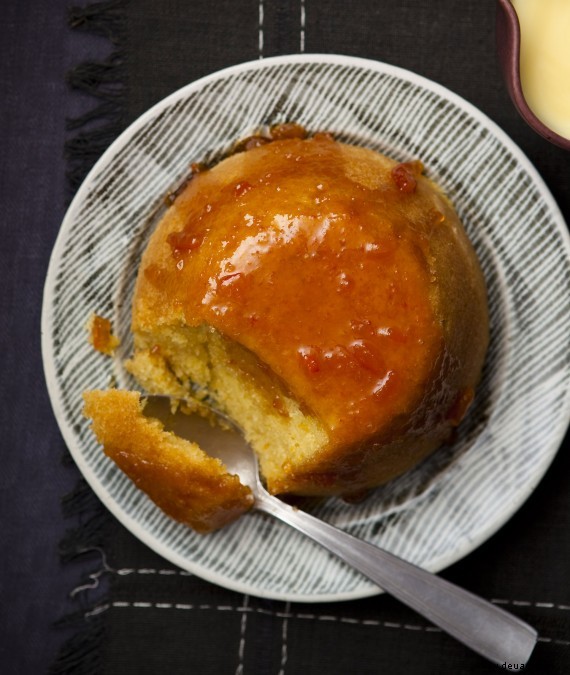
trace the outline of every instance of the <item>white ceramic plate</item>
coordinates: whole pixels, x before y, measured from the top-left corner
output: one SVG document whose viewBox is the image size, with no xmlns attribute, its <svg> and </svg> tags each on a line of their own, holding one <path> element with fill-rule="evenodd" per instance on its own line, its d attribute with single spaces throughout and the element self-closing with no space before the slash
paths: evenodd
<svg viewBox="0 0 570 675">
<path fill-rule="evenodd" d="M 316 510 L 319 517 L 435 572 L 465 556 L 499 528 L 532 492 L 558 449 L 569 419 L 570 245 L 564 221 L 545 185 L 523 154 L 501 130 L 475 108 L 447 90 L 410 72 L 372 61 L 328 55 L 308 55 L 267 59 L 230 68 L 195 82 L 163 100 L 130 126 L 102 157 L 79 190 L 65 218 L 51 260 L 45 290 L 42 324 L 45 372 L 55 415 L 74 459 L 99 497 L 128 529 L 164 557 L 187 570 L 223 586 L 258 596 L 297 601 L 332 601 L 376 594 L 379 589 L 300 535 L 260 514 L 248 514 L 228 529 L 203 537 L 167 518 L 103 455 L 81 414 L 81 392 L 93 388 L 134 386 L 120 364 L 130 351 L 130 300 L 140 254 L 163 208 L 164 196 L 184 179 L 191 161 L 212 161 L 261 125 L 295 120 L 311 131 L 328 130 L 341 140 L 374 148 L 401 160 L 421 158 L 429 176 L 438 181 L 452 198 L 478 251 L 488 284 L 493 337 L 483 380 L 475 404 L 453 448 L 440 451 L 414 471 L 378 490 L 361 505 L 347 505 L 332 498 Z M 93 310 L 110 318 L 123 343 L 114 360 L 100 356 L 87 344 L 84 324 Z"/>
</svg>

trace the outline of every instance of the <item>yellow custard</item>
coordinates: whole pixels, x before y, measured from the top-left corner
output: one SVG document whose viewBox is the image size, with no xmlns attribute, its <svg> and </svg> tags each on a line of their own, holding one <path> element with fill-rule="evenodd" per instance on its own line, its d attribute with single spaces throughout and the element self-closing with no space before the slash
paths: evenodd
<svg viewBox="0 0 570 675">
<path fill-rule="evenodd" d="M 520 21 L 521 37 L 520 70 L 523 93 L 528 104 L 538 118 L 548 127 L 563 137 L 570 138 L 570 0 L 511 0 Z"/>
</svg>

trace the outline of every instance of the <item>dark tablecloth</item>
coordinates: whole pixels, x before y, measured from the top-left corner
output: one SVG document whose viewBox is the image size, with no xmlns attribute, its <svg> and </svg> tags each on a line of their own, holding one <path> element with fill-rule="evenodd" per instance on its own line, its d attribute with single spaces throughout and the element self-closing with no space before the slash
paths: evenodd
<svg viewBox="0 0 570 675">
<path fill-rule="evenodd" d="M 24 1 L 3 4 L 0 47 L 2 133 L 0 275 L 0 353 L 3 468 L 0 474 L 1 532 L 0 671 L 7 674 L 66 673 L 331 673 L 488 673 L 498 670 L 386 596 L 336 604 L 308 605 L 261 600 L 221 589 L 177 569 L 139 543 L 101 507 L 70 462 L 51 411 L 42 372 L 40 336 L 42 289 L 50 254 L 66 205 L 90 165 L 121 130 L 159 99 L 192 80 L 234 63 L 285 53 L 340 53 L 372 58 L 407 68 L 449 87 L 485 112 L 515 140 L 538 168 L 567 218 L 570 214 L 570 155 L 540 139 L 519 119 L 507 95 L 495 59 L 494 2 L 439 0 L 351 0 L 217 0 L 102 2 L 69 14 L 69 3 Z M 510 522 L 472 554 L 441 574 L 517 614 L 538 628 L 541 637 L 527 672 L 570 673 L 570 467 L 568 438 L 542 483 Z"/>
</svg>

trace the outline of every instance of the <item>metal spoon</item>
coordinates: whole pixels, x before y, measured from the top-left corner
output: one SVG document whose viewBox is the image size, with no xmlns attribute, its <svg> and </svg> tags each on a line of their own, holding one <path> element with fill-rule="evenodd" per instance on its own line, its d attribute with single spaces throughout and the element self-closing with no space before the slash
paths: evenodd
<svg viewBox="0 0 570 675">
<path fill-rule="evenodd" d="M 537 642 L 537 633 L 531 626 L 509 613 L 441 578 L 326 523 L 297 508 L 292 507 L 267 492 L 260 480 L 256 455 L 231 420 L 215 410 L 211 411 L 230 426 L 229 430 L 213 424 L 198 415 L 171 414 L 170 399 L 160 396 L 149 396 L 144 411 L 147 416 L 160 419 L 168 430 L 199 444 L 205 452 L 222 460 L 230 473 L 237 474 L 243 484 L 250 487 L 255 499 L 254 508 L 276 517 L 309 537 L 367 577 L 385 591 L 402 602 L 473 650 L 496 664 L 526 664 Z"/>
</svg>

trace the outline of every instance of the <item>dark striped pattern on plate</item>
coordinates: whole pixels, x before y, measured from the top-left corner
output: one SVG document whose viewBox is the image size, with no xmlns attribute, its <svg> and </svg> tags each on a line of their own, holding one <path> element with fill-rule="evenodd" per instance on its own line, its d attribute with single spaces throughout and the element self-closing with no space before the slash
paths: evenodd
<svg viewBox="0 0 570 675">
<path fill-rule="evenodd" d="M 401 160 L 421 158 L 429 176 L 438 182 L 453 200 L 478 251 L 488 284 L 492 326 L 492 343 L 478 396 L 454 446 L 441 450 L 415 470 L 379 490 L 361 504 L 351 506 L 333 498 L 313 509 L 321 518 L 432 570 L 440 570 L 471 551 L 505 522 L 532 491 L 553 458 L 567 426 L 569 412 L 570 248 L 564 222 L 547 189 L 525 157 L 493 123 L 463 100 L 421 77 L 380 63 L 335 56 L 297 56 L 268 59 L 222 71 L 178 91 L 145 114 L 115 142 L 91 172 L 68 211 L 54 251 L 46 284 L 43 317 L 44 362 L 51 398 L 63 435 L 82 472 L 106 505 L 133 533 L 180 567 L 229 588 L 272 598 L 321 601 L 373 595 L 378 589 L 306 539 L 262 515 L 249 514 L 225 530 L 204 538 L 165 517 L 101 452 L 81 414 L 81 392 L 90 388 L 135 386 L 120 364 L 130 351 L 130 302 L 140 254 L 164 207 L 164 197 L 184 179 L 193 161 L 213 162 L 259 126 L 295 120 L 311 131 L 328 130 L 341 140 L 374 148 Z M 87 344 L 84 324 L 93 311 L 111 318 L 123 344 L 113 360 L 102 357 Z"/>
</svg>

